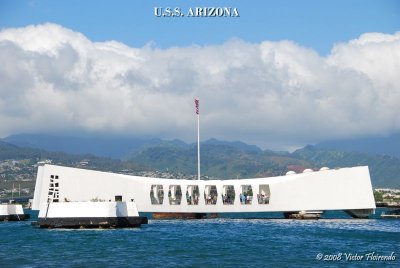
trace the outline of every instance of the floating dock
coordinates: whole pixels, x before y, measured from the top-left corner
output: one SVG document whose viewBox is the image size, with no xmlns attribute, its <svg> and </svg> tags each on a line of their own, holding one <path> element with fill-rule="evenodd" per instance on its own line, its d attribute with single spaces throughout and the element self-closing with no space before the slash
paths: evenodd
<svg viewBox="0 0 400 268">
<path fill-rule="evenodd" d="M 381 218 L 388 219 L 400 219 L 400 209 L 396 209 L 388 211 L 382 213 L 381 216 Z"/>
<path fill-rule="evenodd" d="M 107 202 L 87 202 L 54 202 L 48 203 L 41 208 L 39 214 L 37 222 L 31 224 L 43 228 L 97 228 L 126 228 L 139 227 L 143 224 L 147 224 L 147 218 L 139 216 L 135 202 L 132 201 L 128 202 L 117 201 Z"/>
<path fill-rule="evenodd" d="M 30 218 L 30 214 L 25 214 L 22 205 L 18 204 L 16 204 L 12 201 L 8 202 L 10 203 L 4 204 L 0 204 L 0 221 L 22 221 Z"/>
</svg>

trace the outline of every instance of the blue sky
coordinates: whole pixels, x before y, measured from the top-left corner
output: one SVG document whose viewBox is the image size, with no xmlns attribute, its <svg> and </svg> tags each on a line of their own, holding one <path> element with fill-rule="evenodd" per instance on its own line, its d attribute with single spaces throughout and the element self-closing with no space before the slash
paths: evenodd
<svg viewBox="0 0 400 268">
<path fill-rule="evenodd" d="M 220 44 L 232 38 L 239 38 L 245 41 L 258 43 L 265 40 L 292 40 L 303 46 L 315 49 L 319 54 L 324 55 L 328 54 L 334 44 L 356 38 L 363 33 L 368 32 L 393 33 L 400 28 L 400 1 L 392 0 L 345 0 L 325 1 L 315 0 L 295 1 L 291 0 L 275 1 L 190 1 L 186 0 L 178 1 L 153 1 L 149 0 L 133 1 L 72 0 L 68 1 L 36 0 L 0 0 L 0 28 L 17 27 L 52 22 L 82 33 L 93 41 L 115 40 L 134 47 L 141 47 L 151 42 L 157 47 L 166 48 L 174 46 L 203 45 Z M 183 8 L 200 6 L 226 6 L 237 7 L 240 13 L 240 18 L 158 18 L 153 15 L 153 10 L 155 6 Z"/>
<path fill-rule="evenodd" d="M 125 1 L 77 0 L 62 1 L 36 0 L 22 1 L 0 0 L 0 128 L 0 137 L 21 133 L 35 133 L 140 136 L 196 141 L 197 135 L 193 99 L 200 96 L 201 139 L 239 140 L 268 149 L 289 150 L 331 139 L 384 136 L 400 132 L 400 91 L 399 74 L 400 52 L 400 1 L 388 0 L 373 1 L 369 0 L 239 1 Z M 154 7 L 180 7 L 184 12 L 190 7 L 205 6 L 237 7 L 240 17 L 224 18 L 185 17 L 181 18 L 162 18 L 154 16 Z"/>
</svg>

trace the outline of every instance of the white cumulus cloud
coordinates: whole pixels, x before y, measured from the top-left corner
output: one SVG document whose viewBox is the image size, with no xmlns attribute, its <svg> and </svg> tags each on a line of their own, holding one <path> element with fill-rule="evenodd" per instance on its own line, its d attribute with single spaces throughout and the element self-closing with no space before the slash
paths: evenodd
<svg viewBox="0 0 400 268">
<path fill-rule="evenodd" d="M 357 39 L 335 45 L 328 56 L 322 57 L 312 49 L 303 47 L 291 41 L 248 43 L 238 39 L 231 40 L 219 45 L 179 47 L 160 49 L 152 45 L 134 49 L 116 41 L 93 42 L 81 34 L 55 24 L 42 25 L 4 29 L 0 33 L 0 136 L 24 132 L 52 132 L 67 133 L 82 132 L 183 139 L 190 142 L 196 140 L 196 122 L 193 99 L 200 96 L 201 130 L 202 139 L 213 138 L 232 140 L 239 140 L 275 149 L 283 149 L 329 139 L 371 135 L 381 135 L 400 131 L 400 34 L 365 33 Z"/>
</svg>

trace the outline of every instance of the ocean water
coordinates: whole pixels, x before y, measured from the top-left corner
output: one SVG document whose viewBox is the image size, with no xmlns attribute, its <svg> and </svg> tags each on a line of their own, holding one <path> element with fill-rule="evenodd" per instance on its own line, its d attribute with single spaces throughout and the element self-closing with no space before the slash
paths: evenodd
<svg viewBox="0 0 400 268">
<path fill-rule="evenodd" d="M 149 220 L 149 224 L 137 229 L 91 230 L 40 229 L 31 225 L 32 220 L 23 222 L 0 222 L 0 267 L 318 267 L 333 267 L 345 265 L 352 267 L 368 266 L 373 267 L 400 267 L 400 220 L 367 219 L 369 220 L 354 219 L 341 215 L 327 214 L 332 219 L 308 220 L 265 219 L 240 219 L 249 215 L 224 215 L 223 218 L 195 220 Z M 384 256 L 391 256 L 383 260 Z"/>
</svg>

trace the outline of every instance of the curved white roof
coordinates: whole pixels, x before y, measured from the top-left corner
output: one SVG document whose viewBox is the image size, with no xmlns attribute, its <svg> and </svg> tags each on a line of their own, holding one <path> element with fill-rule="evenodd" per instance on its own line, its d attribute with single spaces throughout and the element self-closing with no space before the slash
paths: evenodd
<svg viewBox="0 0 400 268">
<path fill-rule="evenodd" d="M 310 210 L 335 210 L 374 209 L 375 205 L 368 167 L 362 167 L 344 168 L 339 170 L 315 171 L 309 169 L 298 175 L 260 178 L 224 180 L 189 180 L 150 178 L 126 175 L 60 166 L 46 164 L 38 167 L 34 198 L 32 204 L 33 209 L 46 209 L 49 198 L 56 196 L 60 204 L 66 200 L 73 202 L 85 202 L 93 200 L 104 200 L 108 203 L 118 195 L 126 201 L 134 199 L 139 212 L 199 213 L 274 212 Z M 251 204 L 243 204 L 240 199 L 240 195 L 251 189 L 253 194 Z M 227 194 L 228 188 L 235 193 L 235 197 L 230 204 L 225 204 L 223 195 Z M 210 193 L 212 188 L 215 193 L 216 203 L 209 204 L 203 194 Z M 198 204 L 190 203 L 185 195 L 188 191 L 194 198 L 194 190 L 195 186 L 198 198 Z M 176 189 L 175 196 L 167 196 L 172 186 L 180 186 L 180 194 L 178 199 Z M 258 197 L 263 194 L 270 198 L 266 202 Z M 56 187 L 54 180 L 60 181 Z M 155 203 L 153 199 L 157 199 Z"/>
</svg>

